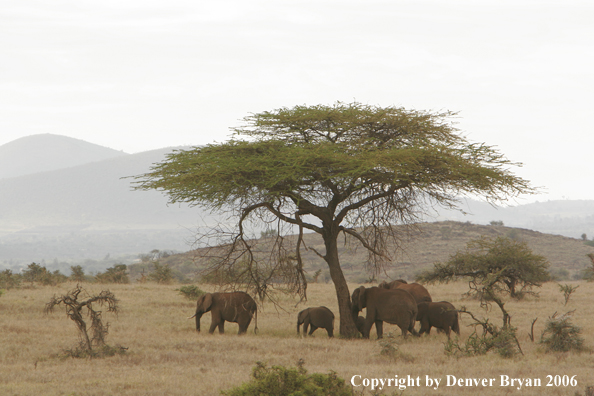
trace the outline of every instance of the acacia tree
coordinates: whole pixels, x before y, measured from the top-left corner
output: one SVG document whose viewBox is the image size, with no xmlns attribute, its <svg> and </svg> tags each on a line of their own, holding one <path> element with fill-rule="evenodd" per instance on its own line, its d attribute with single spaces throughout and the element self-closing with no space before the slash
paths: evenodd
<svg viewBox="0 0 594 396">
<path fill-rule="evenodd" d="M 514 175 L 509 169 L 513 164 L 491 146 L 467 141 L 454 126 L 452 112 L 431 112 L 339 102 L 333 105 L 299 106 L 246 116 L 244 126 L 232 129 L 235 133 L 229 141 L 172 153 L 162 162 L 153 166 L 150 172 L 136 177 L 136 190 L 154 189 L 167 191 L 171 203 L 184 202 L 237 216 L 237 227 L 230 231 L 230 240 L 217 248 L 227 252 L 211 262 L 217 269 L 234 268 L 233 277 L 262 295 L 279 279 L 287 280 L 294 290 L 304 295 L 306 286 L 301 257 L 304 230 L 321 234 L 326 251 L 316 252 L 327 263 L 336 291 L 340 313 L 340 333 L 348 337 L 357 333 L 351 313 L 349 290 L 338 258 L 338 237 L 343 234 L 350 236 L 369 252 L 366 268 L 376 274 L 390 259 L 389 246 L 399 246 L 394 224 L 412 224 L 431 204 L 455 208 L 460 194 L 466 193 L 481 196 L 492 202 L 532 191 L 527 181 Z M 249 221 L 274 222 L 278 232 L 266 255 L 258 254 L 254 239 L 248 233 Z M 290 232 L 299 235 L 290 246 L 284 237 Z M 387 244 L 392 239 L 397 245 Z"/>
<path fill-rule="evenodd" d="M 484 237 L 469 241 L 465 251 L 458 252 L 451 256 L 447 262 L 435 264 L 433 269 L 425 271 L 417 277 L 417 281 L 427 283 L 454 281 L 461 278 L 469 281 L 469 294 L 479 298 L 482 306 L 487 307 L 491 302 L 495 302 L 503 313 L 503 328 L 510 326 L 510 316 L 504 306 L 502 295 L 508 294 L 512 297 L 518 298 L 525 293 L 534 294 L 532 287 L 539 287 L 551 277 L 547 271 L 549 264 L 545 257 L 533 253 L 526 243 L 501 236 L 494 239 Z"/>
</svg>

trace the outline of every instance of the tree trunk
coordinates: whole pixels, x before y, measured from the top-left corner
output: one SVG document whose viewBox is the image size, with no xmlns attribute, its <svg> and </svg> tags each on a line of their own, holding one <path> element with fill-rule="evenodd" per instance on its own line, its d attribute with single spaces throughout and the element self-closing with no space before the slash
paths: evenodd
<svg viewBox="0 0 594 396">
<path fill-rule="evenodd" d="M 338 233 L 328 233 L 331 235 L 323 235 L 326 251 L 324 258 L 328 265 L 330 271 L 330 275 L 335 287 L 339 307 L 340 323 L 340 327 L 339 332 L 341 336 L 348 338 L 356 337 L 357 331 L 351 308 L 351 297 L 345 277 L 340 266 L 337 244 Z"/>
</svg>

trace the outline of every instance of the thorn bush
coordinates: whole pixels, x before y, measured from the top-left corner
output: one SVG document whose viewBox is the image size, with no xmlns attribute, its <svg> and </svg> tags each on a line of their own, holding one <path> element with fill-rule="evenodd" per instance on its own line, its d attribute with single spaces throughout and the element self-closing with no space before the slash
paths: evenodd
<svg viewBox="0 0 594 396">
<path fill-rule="evenodd" d="M 581 336 L 581 328 L 578 326 L 571 323 L 570 318 L 574 311 L 570 311 L 559 317 L 558 318 L 556 313 L 548 319 L 542 334 L 541 337 L 540 343 L 544 345 L 546 352 L 560 352 L 577 351 L 579 352 L 587 350 L 584 344 L 584 340 Z"/>
</svg>

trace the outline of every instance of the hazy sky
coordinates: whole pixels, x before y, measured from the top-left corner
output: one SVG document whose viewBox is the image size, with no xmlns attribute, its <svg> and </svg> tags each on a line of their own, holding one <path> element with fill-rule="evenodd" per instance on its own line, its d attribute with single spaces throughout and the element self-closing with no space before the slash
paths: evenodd
<svg viewBox="0 0 594 396">
<path fill-rule="evenodd" d="M 591 171 L 594 130 L 594 4 L 590 1 L 421 0 L 353 1 L 344 0 L 256 1 L 74 0 L 56 1 L 3 0 L 0 10 L 0 145 L 24 136 L 43 133 L 61 134 L 131 153 L 178 145 L 197 145 L 227 140 L 230 127 L 241 125 L 241 119 L 250 113 L 303 104 L 331 104 L 338 101 L 429 110 L 460 111 L 459 126 L 469 139 L 497 146 L 510 160 L 525 163 L 516 173 L 545 188 L 546 193 L 529 199 L 594 199 Z"/>
</svg>

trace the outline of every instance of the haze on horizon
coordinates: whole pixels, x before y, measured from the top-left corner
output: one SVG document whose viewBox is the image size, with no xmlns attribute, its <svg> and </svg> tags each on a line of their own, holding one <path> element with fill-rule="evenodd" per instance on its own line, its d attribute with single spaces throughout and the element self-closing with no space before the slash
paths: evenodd
<svg viewBox="0 0 594 396">
<path fill-rule="evenodd" d="M 47 133 L 69 136 L 131 154 L 164 147 L 208 144 L 229 139 L 229 127 L 238 126 L 247 114 L 296 105 L 359 101 L 363 103 L 427 110 L 459 110 L 458 127 L 471 140 L 494 145 L 511 160 L 525 164 L 515 172 L 543 189 L 543 194 L 520 199 L 517 203 L 558 199 L 594 199 L 594 187 L 584 175 L 590 167 L 590 147 L 594 146 L 591 93 L 594 83 L 594 5 L 584 1 L 394 1 L 342 1 L 290 2 L 226 0 L 214 3 L 183 1 L 173 3 L 162 0 L 116 2 L 68 1 L 53 4 L 38 0 L 6 0 L 0 10 L 3 61 L 0 65 L 0 146 L 25 136 Z"/>
</svg>

